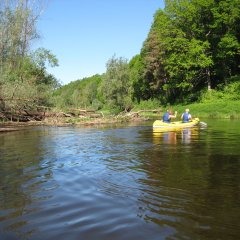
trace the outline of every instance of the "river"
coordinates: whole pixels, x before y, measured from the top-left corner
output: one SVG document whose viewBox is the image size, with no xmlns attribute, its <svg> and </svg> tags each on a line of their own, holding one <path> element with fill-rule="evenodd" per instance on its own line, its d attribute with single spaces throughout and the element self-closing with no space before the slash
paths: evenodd
<svg viewBox="0 0 240 240">
<path fill-rule="evenodd" d="M 152 122 L 133 124 L 108 125 L 91 127 L 28 127 L 19 131 L 0 134 L 0 240 L 26 239 L 37 240 L 50 240 L 54 239 L 63 240 L 130 240 L 193 239 L 240 239 L 240 121 L 234 120 L 205 120 L 209 126 L 192 128 L 174 132 L 155 132 L 152 128 Z"/>
</svg>

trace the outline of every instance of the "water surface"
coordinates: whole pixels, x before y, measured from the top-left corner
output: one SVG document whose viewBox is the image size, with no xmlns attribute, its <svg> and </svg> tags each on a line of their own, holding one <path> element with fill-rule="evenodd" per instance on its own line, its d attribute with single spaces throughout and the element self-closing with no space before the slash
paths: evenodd
<svg viewBox="0 0 240 240">
<path fill-rule="evenodd" d="M 87 128 L 79 127 L 43 127 L 27 128 L 17 132 L 0 133 L 0 240 L 24 239 L 43 240 L 58 239 L 58 240 L 99 239 L 109 240 L 142 239 L 240 239 L 240 150 L 239 146 L 240 130 L 240 121 L 223 120 L 213 121 L 207 120 L 208 128 L 193 128 L 175 132 L 156 132 L 152 130 L 151 122 L 137 125 L 112 125 L 101 127 Z"/>
</svg>

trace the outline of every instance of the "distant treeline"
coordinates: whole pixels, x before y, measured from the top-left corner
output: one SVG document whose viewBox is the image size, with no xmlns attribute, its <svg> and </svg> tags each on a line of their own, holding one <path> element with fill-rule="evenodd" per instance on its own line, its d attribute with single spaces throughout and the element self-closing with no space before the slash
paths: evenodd
<svg viewBox="0 0 240 240">
<path fill-rule="evenodd" d="M 240 87 L 240 0 L 165 0 L 165 9 L 159 9 L 155 14 L 151 28 L 139 54 L 135 56 L 129 61 L 121 57 L 114 56 L 106 63 L 106 73 L 100 76 L 98 75 L 73 82 L 60 88 L 54 93 L 55 99 L 55 104 L 61 107 L 73 105 L 74 106 L 100 108 L 105 107 L 118 110 L 127 110 L 142 101 L 156 101 L 160 104 L 186 104 L 191 102 L 225 98 L 234 100 L 239 99 Z"/>
<path fill-rule="evenodd" d="M 34 7 L 30 5 L 31 0 L 14 0 L 15 5 L 7 5 L 8 1 L 0 4 L 0 36 L 2 36 L 0 46 L 0 82 L 1 90 L 0 94 L 3 104 L 10 104 L 10 102 L 4 102 L 4 98 L 29 98 L 32 102 L 11 103 L 23 108 L 40 105 L 56 107 L 61 109 L 72 107 L 78 108 L 111 109 L 115 111 L 129 110 L 138 104 L 145 102 L 153 102 L 160 105 L 177 104 L 186 104 L 198 101 L 209 101 L 221 99 L 239 100 L 240 92 L 240 0 L 166 0 L 164 9 L 157 10 L 147 37 L 143 44 L 139 54 L 128 60 L 123 57 L 112 56 L 106 64 L 106 72 L 101 75 L 97 75 L 72 82 L 67 85 L 59 87 L 55 77 L 47 73 L 45 64 L 49 62 L 53 66 L 57 66 L 57 58 L 45 49 L 40 49 L 31 54 L 30 50 L 30 42 L 38 37 L 35 27 L 38 16 Z"/>
</svg>

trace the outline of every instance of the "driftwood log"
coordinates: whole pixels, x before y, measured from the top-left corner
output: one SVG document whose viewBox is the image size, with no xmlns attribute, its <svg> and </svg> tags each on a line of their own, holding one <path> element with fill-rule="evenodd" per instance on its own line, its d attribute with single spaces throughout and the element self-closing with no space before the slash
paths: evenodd
<svg viewBox="0 0 240 240">
<path fill-rule="evenodd" d="M 18 110 L 10 109 L 12 110 L 4 111 L 0 111 L 0 119 L 6 121 L 20 122 L 37 121 L 41 121 L 47 118 L 69 118 L 73 117 L 88 118 L 102 118 L 105 116 L 101 113 L 98 113 L 97 114 L 95 110 L 81 109 L 69 109 L 68 111 L 64 112 L 43 111 Z"/>
<path fill-rule="evenodd" d="M 8 132 L 21 130 L 18 128 L 14 128 L 4 127 L 0 127 L 0 132 Z"/>
<path fill-rule="evenodd" d="M 83 118 L 100 118 L 104 117 L 103 113 L 96 113 L 96 110 L 90 109 L 81 109 L 71 108 L 70 110 L 69 108 L 68 114 L 71 114 L 73 116 L 78 117 L 76 116 Z"/>
<path fill-rule="evenodd" d="M 146 109 L 148 110 L 141 110 L 134 112 L 125 112 L 125 111 L 119 114 L 117 117 L 121 117 L 123 116 L 127 117 L 136 118 L 140 116 L 140 113 L 147 112 L 155 113 L 159 114 L 163 111 L 159 109 L 150 110 Z"/>
</svg>

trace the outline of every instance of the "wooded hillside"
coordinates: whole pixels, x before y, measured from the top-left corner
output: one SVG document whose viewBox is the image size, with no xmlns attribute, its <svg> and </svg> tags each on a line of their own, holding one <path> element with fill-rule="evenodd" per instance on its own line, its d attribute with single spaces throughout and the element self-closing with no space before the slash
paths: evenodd
<svg viewBox="0 0 240 240">
<path fill-rule="evenodd" d="M 210 90 L 219 92 L 222 97 L 226 94 L 239 95 L 240 83 L 240 0 L 166 0 L 164 9 L 157 10 L 154 16 L 153 22 L 147 38 L 144 42 L 139 54 L 135 56 L 129 61 L 123 58 L 114 56 L 110 58 L 106 65 L 106 73 L 102 75 L 97 88 L 92 88 L 92 78 L 84 79 L 84 87 L 82 88 L 79 80 L 79 94 L 83 94 L 86 97 L 80 97 L 77 102 L 74 102 L 75 97 L 67 93 L 67 89 L 72 87 L 73 83 L 67 85 L 61 93 L 62 100 L 66 103 L 70 103 L 76 106 L 89 106 L 96 101 L 99 107 L 105 107 L 118 109 L 119 111 L 131 109 L 136 104 L 142 101 L 156 100 L 163 105 L 180 103 L 185 104 L 198 101 L 205 97 Z M 87 92 L 92 90 L 96 93 L 91 100 L 86 102 Z"/>
</svg>

